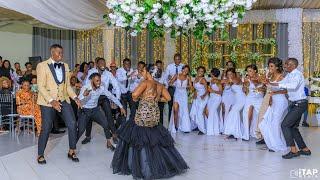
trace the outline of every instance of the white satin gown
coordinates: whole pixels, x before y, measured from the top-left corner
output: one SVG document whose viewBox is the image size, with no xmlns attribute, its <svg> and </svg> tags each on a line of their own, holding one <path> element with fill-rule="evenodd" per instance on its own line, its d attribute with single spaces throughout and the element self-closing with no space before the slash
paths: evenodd
<svg viewBox="0 0 320 180">
<path fill-rule="evenodd" d="M 224 128 L 225 120 L 230 110 L 230 108 L 234 103 L 234 94 L 231 89 L 231 86 L 229 85 L 225 85 L 224 88 L 222 95 L 221 103 L 224 104 L 224 116 L 222 110 L 223 110 L 221 105 L 220 116 L 220 118 L 222 122 L 222 125 L 220 127 L 220 133 L 224 133 Z"/>
<path fill-rule="evenodd" d="M 220 110 L 221 100 L 222 99 L 220 94 L 212 93 L 211 92 L 207 103 L 208 115 L 208 116 L 206 119 L 206 134 L 209 135 L 219 135 L 220 133 L 220 126 L 223 126 L 223 121 L 220 119 L 219 108 Z M 210 85 L 213 90 L 218 91 L 219 91 L 219 89 L 218 85 L 214 83 Z"/>
<path fill-rule="evenodd" d="M 190 132 L 191 130 L 191 124 L 189 115 L 188 102 L 188 91 L 187 93 L 188 80 L 183 80 L 177 79 L 174 84 L 175 87 L 174 100 L 173 102 L 179 104 L 178 119 L 178 128 L 177 126 L 178 131 L 186 132 Z M 168 127 L 169 132 L 174 133 L 178 132 L 177 131 L 175 127 L 174 120 L 174 113 L 172 108 L 172 111 L 169 124 L 169 129 Z"/>
<path fill-rule="evenodd" d="M 269 106 L 263 118 L 264 118 L 260 124 L 259 127 L 263 136 L 265 142 L 268 148 L 277 152 L 285 152 L 288 150 L 281 128 L 281 124 L 288 110 L 288 101 L 285 95 L 283 94 L 277 94 L 272 96 L 272 102 L 271 106 Z M 274 91 L 280 90 L 280 88 L 278 87 L 271 87 L 271 90 Z"/>
<path fill-rule="evenodd" d="M 200 97 L 206 93 L 206 89 L 205 86 L 200 83 L 201 80 L 198 80 L 200 81 L 194 84 L 194 88 L 196 89 L 197 95 L 196 99 L 193 99 L 192 107 L 191 108 L 190 113 L 190 117 L 192 125 L 192 129 L 198 128 L 199 130 L 200 131 L 205 134 L 206 132 L 206 128 L 204 111 L 207 103 L 208 97 L 207 95 L 204 99 L 203 99 Z"/>
<path fill-rule="evenodd" d="M 242 85 L 237 85 L 235 84 L 231 86 L 232 91 L 234 94 L 234 103 L 231 108 L 231 109 L 227 115 L 226 119 L 225 120 L 225 129 L 224 134 L 228 135 L 232 135 L 236 138 L 242 138 L 243 131 L 243 127 L 242 120 L 241 112 L 243 109 L 245 102 L 245 94 L 242 89 Z"/>
<path fill-rule="evenodd" d="M 248 94 L 247 94 L 243 111 L 243 122 L 244 130 L 242 139 L 249 140 L 250 138 L 250 136 L 256 138 L 257 138 L 256 130 L 257 130 L 258 115 L 263 101 L 264 94 L 262 92 L 258 92 L 257 93 L 256 88 L 262 87 L 262 84 L 257 85 L 257 86 L 252 82 L 250 80 L 249 90 Z M 249 121 L 249 113 L 250 107 L 253 107 L 253 111 L 251 123 Z"/>
</svg>

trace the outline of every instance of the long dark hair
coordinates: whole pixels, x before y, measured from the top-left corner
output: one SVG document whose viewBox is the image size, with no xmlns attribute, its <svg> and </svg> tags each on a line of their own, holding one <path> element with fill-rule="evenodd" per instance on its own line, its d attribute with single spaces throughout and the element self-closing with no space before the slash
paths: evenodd
<svg viewBox="0 0 320 180">
<path fill-rule="evenodd" d="M 80 69 L 79 71 L 83 73 L 84 71 L 85 64 L 86 65 L 90 66 L 89 65 L 87 62 L 83 62 L 82 64 L 81 62 Z"/>
<path fill-rule="evenodd" d="M 271 57 L 268 61 L 268 67 L 270 63 L 274 64 L 277 68 L 277 71 L 280 73 L 284 72 L 283 71 L 283 62 L 280 58 L 274 57 L 272 59 Z"/>
</svg>

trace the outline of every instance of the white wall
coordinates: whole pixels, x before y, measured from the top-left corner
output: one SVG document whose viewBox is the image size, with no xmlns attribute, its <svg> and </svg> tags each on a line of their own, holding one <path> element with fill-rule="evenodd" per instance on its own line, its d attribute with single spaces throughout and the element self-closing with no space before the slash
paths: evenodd
<svg viewBox="0 0 320 180">
<path fill-rule="evenodd" d="M 32 33 L 33 29 L 31 25 L 19 23 L 15 23 L 0 27 L 0 56 L 11 61 L 12 65 L 15 62 L 20 62 L 20 63 L 23 69 L 24 67 L 24 63 L 29 61 L 28 58 L 32 56 Z"/>
</svg>

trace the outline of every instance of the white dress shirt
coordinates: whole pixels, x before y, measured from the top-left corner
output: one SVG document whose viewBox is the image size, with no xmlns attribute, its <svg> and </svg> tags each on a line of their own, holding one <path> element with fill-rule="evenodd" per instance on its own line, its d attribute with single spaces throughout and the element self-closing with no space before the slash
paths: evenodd
<svg viewBox="0 0 320 180">
<path fill-rule="evenodd" d="M 110 83 L 112 85 L 113 89 L 113 91 L 118 99 L 120 99 L 121 92 L 120 89 L 119 84 L 117 80 L 112 74 L 112 73 L 106 70 L 105 69 L 101 75 L 101 80 L 105 87 L 109 87 Z M 97 68 L 93 68 L 88 71 L 88 74 L 84 82 L 85 85 L 90 84 L 91 82 L 89 78 L 91 74 L 95 73 L 99 73 L 98 69 Z"/>
<path fill-rule="evenodd" d="M 89 83 L 81 88 L 79 96 L 79 99 L 83 105 L 84 108 L 90 109 L 95 108 L 98 106 L 98 102 L 99 98 L 101 95 L 105 95 L 108 99 L 112 100 L 115 104 L 121 108 L 123 107 L 120 102 L 114 95 L 110 93 L 106 87 L 101 82 L 101 86 L 98 88 L 94 90 L 93 89 L 91 83 Z M 89 90 L 91 90 L 88 96 L 85 96 L 83 95 L 86 89 Z"/>
<path fill-rule="evenodd" d="M 162 73 L 160 78 L 155 78 L 154 76 L 154 80 L 160 83 L 161 84 L 165 85 L 166 83 L 165 82 L 165 78 L 164 80 L 165 76 L 165 72 Z"/>
<path fill-rule="evenodd" d="M 174 64 L 176 63 L 172 63 L 168 65 L 165 72 L 164 79 L 165 85 L 168 86 L 170 80 L 169 78 L 171 75 L 171 78 L 175 75 L 181 72 L 182 68 L 184 65 L 180 63 L 179 65 Z"/>
<path fill-rule="evenodd" d="M 294 101 L 303 100 L 307 98 L 304 91 L 305 83 L 303 74 L 299 71 L 300 70 L 295 69 L 294 70 L 286 75 L 282 82 L 279 83 L 279 87 L 282 88 L 287 89 L 289 98 L 290 101 Z"/>
<path fill-rule="evenodd" d="M 61 82 L 63 78 L 63 74 L 61 66 L 60 68 L 56 67 L 56 69 L 54 66 L 54 68 L 58 81 Z M 56 63 L 63 65 L 63 63 L 61 62 L 55 62 L 53 59 L 52 62 L 53 65 Z"/>
<path fill-rule="evenodd" d="M 128 77 L 127 74 L 127 73 L 129 74 L 133 74 L 134 70 L 131 68 L 128 73 L 122 66 L 121 68 L 117 69 L 116 74 L 116 78 L 118 81 L 120 88 L 120 90 L 122 94 L 126 94 L 130 89 L 130 84 L 132 80 L 132 76 Z M 128 79 L 128 86 L 126 86 L 126 83 Z"/>
<path fill-rule="evenodd" d="M 130 92 L 134 92 L 134 91 L 138 86 L 143 79 L 144 78 L 138 75 L 138 70 L 135 70 L 132 75 L 129 82 L 130 82 L 129 85 L 129 90 Z"/>
</svg>

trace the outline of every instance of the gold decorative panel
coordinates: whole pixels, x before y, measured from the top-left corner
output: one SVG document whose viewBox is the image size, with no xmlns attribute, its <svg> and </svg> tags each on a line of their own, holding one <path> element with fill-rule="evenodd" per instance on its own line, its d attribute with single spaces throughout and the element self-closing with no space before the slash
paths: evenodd
<svg viewBox="0 0 320 180">
<path fill-rule="evenodd" d="M 76 34 L 76 62 L 79 63 L 93 61 L 97 57 L 103 57 L 104 55 L 103 33 L 103 30 L 99 28 L 83 31 L 77 31 Z"/>
</svg>

